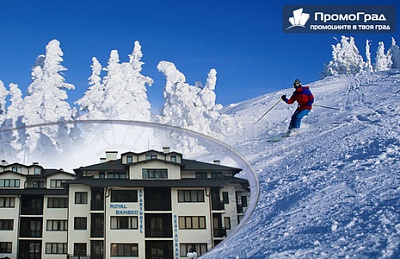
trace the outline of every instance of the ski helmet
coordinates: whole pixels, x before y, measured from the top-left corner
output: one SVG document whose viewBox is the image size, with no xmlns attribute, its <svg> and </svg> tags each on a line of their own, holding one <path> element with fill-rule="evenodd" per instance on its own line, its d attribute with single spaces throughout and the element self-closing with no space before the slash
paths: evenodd
<svg viewBox="0 0 400 259">
<path fill-rule="evenodd" d="M 296 88 L 301 86 L 302 85 L 300 80 L 298 79 L 296 79 L 293 84 L 294 87 Z"/>
</svg>

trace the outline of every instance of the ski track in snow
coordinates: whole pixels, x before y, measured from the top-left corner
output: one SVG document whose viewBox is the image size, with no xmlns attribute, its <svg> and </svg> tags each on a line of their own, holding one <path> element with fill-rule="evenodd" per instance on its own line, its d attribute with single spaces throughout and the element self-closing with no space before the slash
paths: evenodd
<svg viewBox="0 0 400 259">
<path fill-rule="evenodd" d="M 237 234 L 208 253 L 202 258 L 398 258 L 400 254 L 400 178 L 399 173 L 400 163 L 400 93 L 399 89 L 400 71 L 392 71 L 383 73 L 351 76 L 330 77 L 309 85 L 316 98 L 316 104 L 342 108 L 339 112 L 315 107 L 311 113 L 303 121 L 301 134 L 272 143 L 266 141 L 285 131 L 291 115 L 295 107 L 281 103 L 256 125 L 246 124 L 248 134 L 245 139 L 229 139 L 230 143 L 249 160 L 259 175 L 260 187 L 260 195 L 257 207 L 254 213 Z M 234 115 L 236 119 L 257 120 L 257 116 L 272 105 L 282 95 L 281 91 L 224 108 L 225 113 Z"/>
</svg>

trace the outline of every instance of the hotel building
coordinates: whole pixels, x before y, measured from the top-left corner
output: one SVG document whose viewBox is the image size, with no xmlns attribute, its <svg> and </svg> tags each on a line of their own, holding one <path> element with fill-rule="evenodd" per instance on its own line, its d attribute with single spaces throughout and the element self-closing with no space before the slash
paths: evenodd
<svg viewBox="0 0 400 259">
<path fill-rule="evenodd" d="M 97 164 L 79 167 L 72 174 L 62 170 L 46 169 L 36 163 L 29 166 L 16 163 L 8 165 L 4 160 L 0 168 L 0 257 L 19 258 L 113 258 L 117 257 L 132 258 L 186 258 L 188 251 L 196 251 L 199 256 L 203 255 L 223 240 L 237 227 L 247 208 L 247 202 L 250 196 L 248 181 L 234 176 L 242 169 L 222 165 L 217 161 L 208 163 L 185 159 L 179 154 L 166 148 L 162 151 L 150 150 L 140 153 L 128 152 L 120 155 L 116 152 L 106 152 L 106 157 Z"/>
</svg>

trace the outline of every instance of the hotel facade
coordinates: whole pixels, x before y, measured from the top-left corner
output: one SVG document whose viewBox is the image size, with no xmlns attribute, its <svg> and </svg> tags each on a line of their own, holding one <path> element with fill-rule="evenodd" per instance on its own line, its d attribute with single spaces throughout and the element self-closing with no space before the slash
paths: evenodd
<svg viewBox="0 0 400 259">
<path fill-rule="evenodd" d="M 186 258 L 187 253 L 195 251 L 199 256 L 203 255 L 227 237 L 239 224 L 246 211 L 250 195 L 248 181 L 234 176 L 242 169 L 222 165 L 217 161 L 209 163 L 185 159 L 181 155 L 166 148 L 162 151 L 150 150 L 141 153 L 127 152 L 120 155 L 116 152 L 106 152 L 106 156 L 97 164 L 80 167 L 69 173 L 62 170 L 46 169 L 36 163 L 29 166 L 17 163 L 9 164 L 4 160 L 0 167 L 0 258 L 74 258 L 113 258 L 117 257 L 132 258 Z"/>
</svg>

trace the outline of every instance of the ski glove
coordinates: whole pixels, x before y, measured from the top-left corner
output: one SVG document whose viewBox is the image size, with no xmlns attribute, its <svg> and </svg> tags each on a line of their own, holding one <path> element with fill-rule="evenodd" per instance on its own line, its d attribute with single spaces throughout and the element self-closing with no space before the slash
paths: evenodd
<svg viewBox="0 0 400 259">
<path fill-rule="evenodd" d="M 286 102 L 287 99 L 285 94 L 281 96 L 281 99 Z"/>
</svg>

